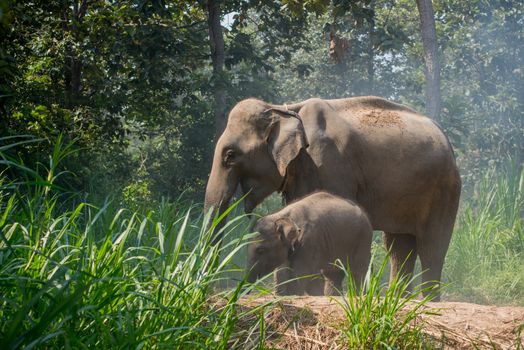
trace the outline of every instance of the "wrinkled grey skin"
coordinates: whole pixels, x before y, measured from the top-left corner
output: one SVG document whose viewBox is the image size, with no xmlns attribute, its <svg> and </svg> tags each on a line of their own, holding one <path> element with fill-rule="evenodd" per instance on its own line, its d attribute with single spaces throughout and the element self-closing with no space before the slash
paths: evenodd
<svg viewBox="0 0 524 350">
<path fill-rule="evenodd" d="M 391 250 L 391 275 L 412 273 L 417 253 L 421 260 L 423 281 L 439 281 L 455 220 L 460 195 L 461 183 L 452 148 L 443 132 L 433 121 L 404 106 L 376 97 L 359 97 L 334 100 L 311 99 L 297 104 L 286 106 L 272 105 L 256 99 L 242 100 L 231 110 L 226 128 L 217 143 L 211 172 L 206 189 L 205 210 L 214 207 L 223 213 L 238 185 L 244 194 L 249 192 L 244 202 L 246 212 L 249 212 L 273 191 L 282 191 L 287 203 L 317 190 L 324 190 L 354 201 L 365 209 L 374 229 L 383 231 L 386 247 Z"/>
<path fill-rule="evenodd" d="M 341 291 L 344 271 L 333 265 L 338 258 L 347 268 L 348 265 L 358 287 L 363 282 L 370 261 L 372 234 L 371 224 L 363 210 L 352 202 L 324 192 L 317 192 L 291 204 L 277 212 L 262 218 L 256 223 L 254 230 L 259 233 L 257 240 L 248 246 L 248 281 L 252 282 L 280 267 L 284 267 L 275 273 L 278 295 L 333 295 Z"/>
</svg>

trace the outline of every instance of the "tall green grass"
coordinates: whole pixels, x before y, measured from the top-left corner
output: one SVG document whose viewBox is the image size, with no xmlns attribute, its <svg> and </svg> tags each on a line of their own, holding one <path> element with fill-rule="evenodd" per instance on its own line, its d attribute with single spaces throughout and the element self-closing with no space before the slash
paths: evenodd
<svg viewBox="0 0 524 350">
<path fill-rule="evenodd" d="M 342 299 L 336 301 L 341 305 L 345 315 L 345 321 L 341 328 L 342 338 L 348 349 L 433 349 L 435 344 L 423 332 L 423 324 L 420 316 L 433 313 L 425 306 L 435 294 L 435 286 L 416 285 L 412 291 L 410 287 L 415 281 L 417 276 L 396 276 L 389 284 L 384 282 L 383 276 L 386 275 L 387 259 L 383 259 L 375 273 L 369 272 L 363 287 L 359 290 L 347 270 L 341 264 L 340 267 L 346 272 L 347 280 L 347 292 Z M 376 257 L 372 257 L 372 265 Z"/>
<path fill-rule="evenodd" d="M 211 244 L 211 230 L 207 230 L 205 224 L 210 218 L 192 214 L 195 210 L 165 204 L 145 215 L 114 207 L 110 202 L 100 208 L 83 202 L 66 211 L 62 202 L 68 196 L 55 191 L 53 182 L 59 174 L 57 166 L 62 155 L 59 149 L 51 155 L 45 176 L 5 158 L 5 164 L 24 170 L 27 177 L 24 181 L 7 183 L 4 176 L 0 193 L 0 349 L 27 348 L 115 348 L 228 349 L 234 347 L 252 331 L 235 329 L 237 322 L 248 315 L 236 309 L 236 301 L 251 289 L 240 279 L 233 289 L 219 290 L 215 286 L 234 269 L 231 260 L 247 242 L 242 238 L 229 240 L 227 244 L 218 247 Z M 227 236 L 242 219 L 236 218 L 223 227 Z M 213 226 L 221 219 L 215 218 Z M 30 181 L 36 178 L 45 181 Z"/>
<path fill-rule="evenodd" d="M 473 194 L 468 198 L 464 198 L 446 260 L 444 276 L 449 285 L 446 289 L 448 299 L 467 301 L 486 304 L 513 304 L 524 305 L 524 170 L 521 164 L 511 164 L 504 169 L 492 169 L 486 172 L 485 177 L 475 186 Z"/>
</svg>

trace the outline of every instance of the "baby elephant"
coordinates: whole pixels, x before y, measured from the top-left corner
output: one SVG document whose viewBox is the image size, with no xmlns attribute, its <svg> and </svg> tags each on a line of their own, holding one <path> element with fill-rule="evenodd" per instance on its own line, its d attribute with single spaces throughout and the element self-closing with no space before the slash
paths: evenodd
<svg viewBox="0 0 524 350">
<path fill-rule="evenodd" d="M 349 266 L 358 287 L 365 277 L 370 260 L 372 235 L 372 228 L 364 210 L 352 202 L 325 192 L 317 192 L 289 205 L 277 212 L 259 219 L 254 228 L 260 234 L 256 241 L 248 246 L 248 281 L 253 282 L 277 268 L 281 267 L 275 274 L 278 295 L 331 295 L 341 290 L 344 272 L 332 264 L 339 258 L 345 266 Z"/>
</svg>

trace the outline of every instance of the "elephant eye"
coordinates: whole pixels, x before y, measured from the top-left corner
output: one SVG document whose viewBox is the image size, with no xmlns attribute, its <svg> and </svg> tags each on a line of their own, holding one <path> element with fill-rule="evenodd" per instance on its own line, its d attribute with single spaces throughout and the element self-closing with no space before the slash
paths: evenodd
<svg viewBox="0 0 524 350">
<path fill-rule="evenodd" d="M 259 254 L 261 254 L 265 253 L 265 248 L 263 247 L 257 247 L 256 249 L 256 253 Z"/>
<path fill-rule="evenodd" d="M 230 149 L 226 151 L 224 158 L 224 165 L 227 167 L 229 167 L 233 165 L 234 164 L 235 152 L 231 149 Z"/>
</svg>

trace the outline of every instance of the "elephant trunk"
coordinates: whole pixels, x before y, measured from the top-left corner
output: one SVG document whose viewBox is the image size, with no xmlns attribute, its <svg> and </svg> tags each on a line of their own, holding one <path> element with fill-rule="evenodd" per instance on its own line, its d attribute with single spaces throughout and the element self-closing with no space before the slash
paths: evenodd
<svg viewBox="0 0 524 350">
<path fill-rule="evenodd" d="M 249 247 L 248 250 L 248 260 L 246 268 L 247 275 L 245 280 L 249 283 L 253 283 L 258 280 L 260 276 L 259 265 L 252 255 L 254 254 L 249 251 Z"/>
<path fill-rule="evenodd" d="M 258 274 L 254 272 L 249 272 L 246 279 L 248 283 L 252 283 L 256 282 L 258 278 Z"/>
<path fill-rule="evenodd" d="M 232 171 L 227 171 L 227 169 L 223 169 L 220 164 L 214 164 L 210 175 L 206 189 L 204 207 L 205 214 L 207 213 L 213 208 L 214 213 L 218 213 L 218 216 L 222 215 L 226 210 L 238 184 L 238 176 Z M 220 241 L 222 237 L 220 231 L 226 222 L 226 217 L 215 226 L 213 234 L 213 243 L 216 243 Z M 210 226 L 215 215 L 212 215 L 208 224 Z"/>
</svg>

